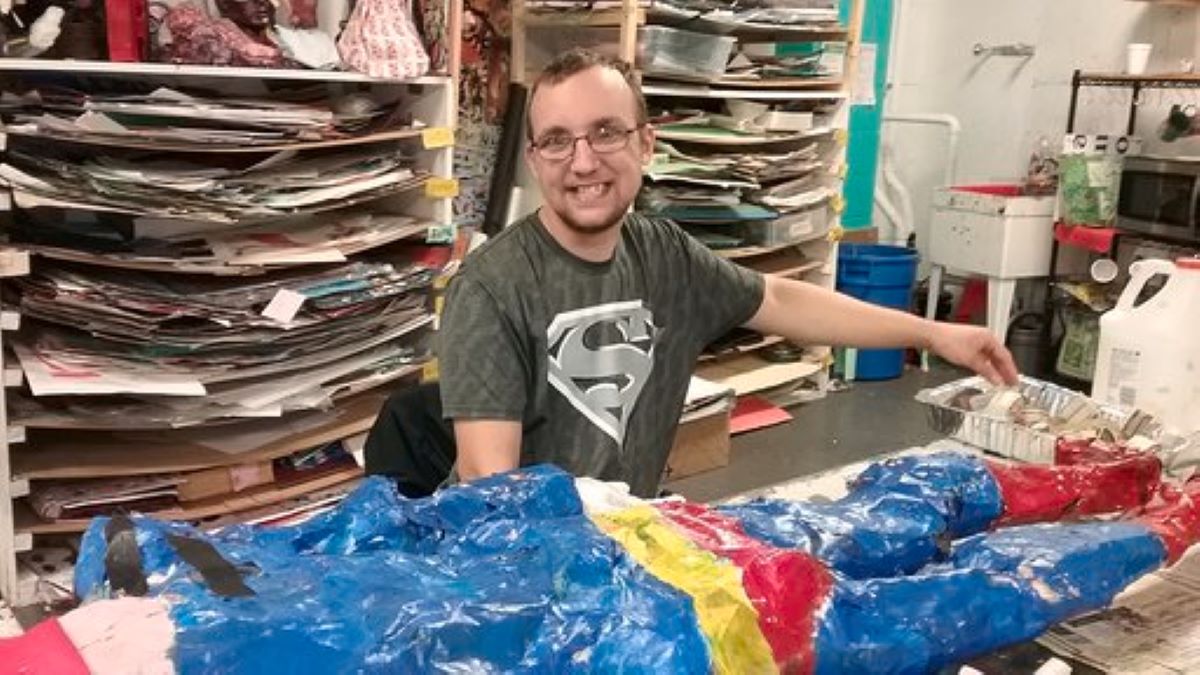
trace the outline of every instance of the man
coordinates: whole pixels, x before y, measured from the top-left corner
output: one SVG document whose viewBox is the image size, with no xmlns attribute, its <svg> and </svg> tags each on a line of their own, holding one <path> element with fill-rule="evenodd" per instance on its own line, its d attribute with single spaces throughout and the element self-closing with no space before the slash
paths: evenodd
<svg viewBox="0 0 1200 675">
<path fill-rule="evenodd" d="M 767 277 L 719 258 L 673 224 L 629 213 L 655 142 L 639 86 L 627 65 L 578 49 L 556 58 L 535 82 L 530 97 L 526 159 L 539 184 L 546 205 L 504 231 L 470 257 L 449 289 L 440 335 L 441 396 L 444 416 L 452 420 L 459 480 L 470 480 L 533 463 L 552 462 L 575 474 L 627 482 L 639 496 L 655 495 L 675 431 L 691 372 L 703 347 L 739 324 L 800 343 L 882 347 L 921 346 L 998 382 L 1015 382 L 1017 374 L 1009 352 L 982 328 L 930 322 L 909 314 L 866 304 L 803 282 Z"/>
</svg>

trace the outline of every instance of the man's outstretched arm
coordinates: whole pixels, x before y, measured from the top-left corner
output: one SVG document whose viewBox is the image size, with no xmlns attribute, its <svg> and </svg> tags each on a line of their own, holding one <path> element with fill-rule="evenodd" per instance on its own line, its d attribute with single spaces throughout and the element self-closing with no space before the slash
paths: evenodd
<svg viewBox="0 0 1200 675">
<path fill-rule="evenodd" d="M 1011 354 L 991 333 L 980 327 L 929 321 L 908 313 L 871 304 L 808 283 L 766 276 L 763 300 L 758 310 L 746 325 L 762 333 L 780 335 L 800 344 L 826 344 L 864 348 L 888 348 L 913 347 L 930 350 L 953 363 L 971 369 L 995 384 L 1016 384 L 1018 374 Z"/>
</svg>

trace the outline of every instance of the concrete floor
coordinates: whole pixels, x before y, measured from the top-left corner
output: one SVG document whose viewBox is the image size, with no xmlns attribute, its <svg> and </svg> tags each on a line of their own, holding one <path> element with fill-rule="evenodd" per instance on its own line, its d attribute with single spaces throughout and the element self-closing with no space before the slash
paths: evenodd
<svg viewBox="0 0 1200 675">
<path fill-rule="evenodd" d="M 708 502 L 863 460 L 883 453 L 930 442 L 940 437 L 928 425 L 925 407 L 912 398 L 921 389 L 963 377 L 968 374 L 944 363 L 935 363 L 927 373 L 910 367 L 899 379 L 882 382 L 856 382 L 846 391 L 831 393 L 824 399 L 788 409 L 795 419 L 785 424 L 735 436 L 732 445 L 730 464 L 726 467 L 668 483 L 666 488 L 693 501 Z"/>
</svg>

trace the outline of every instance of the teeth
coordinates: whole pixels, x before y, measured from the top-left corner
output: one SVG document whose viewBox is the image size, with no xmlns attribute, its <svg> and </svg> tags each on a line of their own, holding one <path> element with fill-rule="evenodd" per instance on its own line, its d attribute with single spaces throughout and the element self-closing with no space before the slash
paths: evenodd
<svg viewBox="0 0 1200 675">
<path fill-rule="evenodd" d="M 604 193 L 606 187 L 602 184 L 592 184 L 594 185 L 583 186 L 576 188 L 576 192 L 582 197 L 587 198 L 597 197 Z"/>
</svg>

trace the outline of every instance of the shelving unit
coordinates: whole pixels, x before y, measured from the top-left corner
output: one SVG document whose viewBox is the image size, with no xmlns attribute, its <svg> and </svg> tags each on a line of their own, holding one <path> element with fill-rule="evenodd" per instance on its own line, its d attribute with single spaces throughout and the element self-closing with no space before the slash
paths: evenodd
<svg viewBox="0 0 1200 675">
<path fill-rule="evenodd" d="M 328 95 L 350 90 L 386 95 L 424 127 L 391 128 L 380 132 L 322 140 L 208 147 L 130 137 L 97 138 L 41 133 L 37 128 L 0 129 L 0 151 L 7 153 L 14 147 L 61 147 L 77 153 L 100 153 L 133 150 L 230 159 L 256 152 L 264 157 L 279 153 L 394 146 L 415 158 L 413 167 L 424 182 L 357 200 L 373 214 L 408 215 L 424 225 L 412 232 L 430 241 L 449 243 L 456 238 L 452 218 L 454 135 L 458 109 L 459 39 L 449 39 L 445 73 L 398 81 L 368 77 L 359 73 L 160 64 L 0 59 L 0 84 L 7 92 L 11 83 L 27 78 L 77 82 L 83 91 L 101 90 L 106 83 L 136 83 L 200 89 L 241 97 L 285 85 L 323 86 Z M 14 422 L 9 393 L 0 390 L 0 585 L 0 597 L 15 606 L 31 600 L 19 595 L 17 554 L 31 549 L 41 536 L 79 533 L 87 520 L 42 521 L 23 501 L 38 481 L 185 471 L 240 465 L 248 461 L 268 461 L 366 432 L 388 391 L 379 385 L 420 374 L 421 366 L 416 364 L 355 385 L 364 389 L 335 393 L 332 412 L 289 414 L 265 423 L 304 430 L 282 435 L 240 454 L 227 454 L 191 440 L 209 430 L 218 435 L 224 424 L 168 432 L 131 422 L 129 431 L 95 430 L 64 417 L 31 421 L 37 428 L 26 447 L 26 426 Z M 292 482 L 241 489 L 223 497 L 203 499 L 160 512 L 163 517 L 203 519 L 260 507 L 352 481 L 361 471 L 351 466 Z M 7 390 L 24 386 L 24 372 L 8 351 L 6 334 L 20 325 L 20 314 L 7 308 L 0 313 L 0 368 Z M 44 257 L 26 247 L 0 243 L 0 278 L 24 277 Z M 447 0 L 447 35 L 459 36 L 462 0 Z M 120 275 L 121 260 L 102 263 L 93 260 L 75 261 L 83 269 L 106 269 Z M 12 219 L 13 198 L 7 188 L 0 192 L 1 217 Z M 310 265 L 303 261 L 279 266 L 230 272 L 254 274 Z M 169 273 L 199 278 L 223 273 L 183 267 Z M 157 457 L 146 457 L 147 448 L 169 448 L 173 451 Z M 386 239 L 346 255 L 354 255 L 396 241 Z"/>
<path fill-rule="evenodd" d="M 831 182 L 839 186 L 844 177 L 845 151 L 848 136 L 850 84 L 856 71 L 864 7 L 863 0 L 850 0 L 849 18 L 845 26 L 832 27 L 827 24 L 787 26 L 741 25 L 705 17 L 655 1 L 621 0 L 590 8 L 586 11 L 532 7 L 524 0 L 514 0 L 511 70 L 516 81 L 526 81 L 533 73 L 530 54 L 537 49 L 538 32 L 565 28 L 616 29 L 616 54 L 627 62 L 638 63 L 638 28 L 650 26 L 666 26 L 694 32 L 733 37 L 742 43 L 819 42 L 846 42 L 843 75 L 833 78 L 742 81 L 727 77 L 704 82 L 692 73 L 661 74 L 643 72 L 642 90 L 650 102 L 736 100 L 770 103 L 805 101 L 836 108 L 826 127 L 764 142 L 751 139 L 711 139 L 661 128 L 657 137 L 664 141 L 685 142 L 691 146 L 749 153 L 806 143 L 828 142 L 830 151 L 821 157 Z M 830 227 L 779 246 L 744 246 L 715 252 L 740 264 L 760 268 L 764 273 L 803 279 L 832 289 L 836 278 L 837 244 L 842 229 L 835 221 L 844 208 L 839 188 L 832 190 Z M 751 351 L 779 344 L 780 338 L 766 335 L 759 343 L 734 349 L 737 368 L 757 367 L 779 374 L 794 374 L 793 381 L 811 380 L 821 396 L 827 390 L 831 350 L 826 347 L 809 348 L 801 365 L 790 369 L 766 362 Z M 706 358 L 702 371 L 712 374 L 722 372 L 722 356 Z M 800 260 L 782 262 L 790 252 Z"/>
<path fill-rule="evenodd" d="M 1061 246 L 1067 246 L 1097 254 L 1115 254 L 1124 239 L 1142 240 L 1177 246 L 1197 246 L 1197 242 L 1184 241 L 1168 236 L 1139 231 L 1128 231 L 1121 228 L 1119 222 L 1116 227 L 1093 228 L 1071 227 L 1056 221 L 1052 245 L 1043 324 L 1043 335 L 1045 370 L 1054 374 L 1054 362 L 1057 351 L 1053 332 L 1058 309 L 1057 286 L 1062 280 L 1058 272 Z M 1076 71 L 1072 75 L 1066 134 L 1075 134 L 1080 90 L 1085 87 L 1129 89 L 1131 93 L 1125 133 L 1131 136 L 1135 134 L 1141 100 L 1140 93 L 1145 90 L 1200 89 L 1200 73 L 1164 73 L 1137 75 Z M 1057 377 L 1065 383 L 1079 388 L 1084 384 L 1063 376 Z"/>
</svg>

